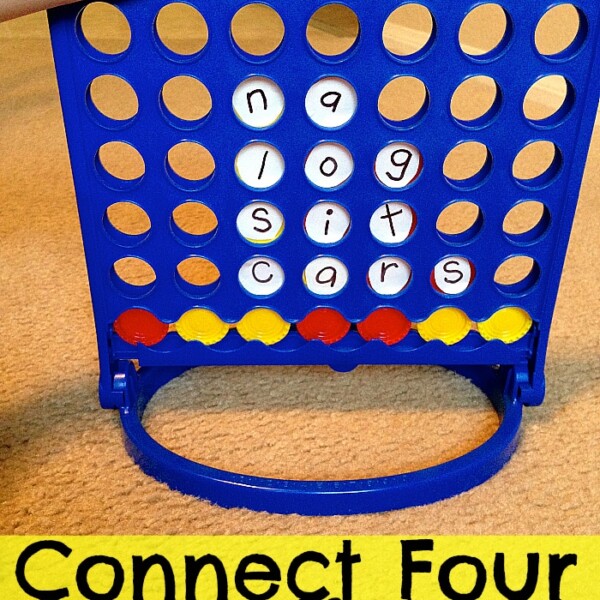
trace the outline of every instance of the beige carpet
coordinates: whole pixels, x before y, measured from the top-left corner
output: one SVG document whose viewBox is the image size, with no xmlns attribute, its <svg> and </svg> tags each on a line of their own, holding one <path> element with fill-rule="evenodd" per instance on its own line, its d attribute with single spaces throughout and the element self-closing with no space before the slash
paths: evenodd
<svg viewBox="0 0 600 600">
<path fill-rule="evenodd" d="M 44 17 L 38 15 L 0 26 L 0 533 L 65 534 L 118 533 L 254 534 L 273 533 L 488 534 L 600 533 L 600 476 L 598 470 L 600 414 L 600 138 L 594 140 L 560 295 L 548 360 L 548 392 L 544 407 L 526 409 L 521 444 L 509 465 L 489 483 L 461 496 L 430 506 L 376 515 L 338 518 L 303 518 L 223 509 L 174 492 L 141 473 L 124 451 L 117 413 L 100 410 L 97 399 L 97 364 L 91 308 L 67 152 Z M 148 429 L 167 446 L 213 465 L 261 475 L 334 478 L 382 475 L 423 467 L 465 453 L 491 435 L 498 421 L 482 395 L 461 379 L 433 368 L 362 368 L 349 375 L 337 375 L 325 369 L 212 369 L 190 373 L 161 391 L 148 414 Z"/>
</svg>

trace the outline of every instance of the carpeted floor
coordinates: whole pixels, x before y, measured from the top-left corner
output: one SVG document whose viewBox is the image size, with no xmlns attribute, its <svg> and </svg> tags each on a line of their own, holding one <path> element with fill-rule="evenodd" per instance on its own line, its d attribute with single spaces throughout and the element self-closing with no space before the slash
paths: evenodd
<svg viewBox="0 0 600 600">
<path fill-rule="evenodd" d="M 124 451 L 117 414 L 99 409 L 97 398 L 97 365 L 92 316 L 76 208 L 47 32 L 42 14 L 0 25 L 0 428 L 0 533 L 62 534 L 229 534 L 298 533 L 471 534 L 600 534 L 600 316 L 600 139 L 594 139 L 559 299 L 547 365 L 547 400 L 541 408 L 526 409 L 521 442 L 515 457 L 499 475 L 474 491 L 435 505 L 384 514 L 338 518 L 303 518 L 223 509 L 174 492 L 141 473 Z M 188 374 L 161 390 L 146 419 L 150 431 L 167 446 L 215 466 L 268 476 L 341 478 L 381 475 L 423 467 L 462 454 L 488 438 L 498 422 L 485 399 L 465 381 L 435 368 L 371 368 L 341 376 L 320 368 L 209 369 Z"/>
</svg>

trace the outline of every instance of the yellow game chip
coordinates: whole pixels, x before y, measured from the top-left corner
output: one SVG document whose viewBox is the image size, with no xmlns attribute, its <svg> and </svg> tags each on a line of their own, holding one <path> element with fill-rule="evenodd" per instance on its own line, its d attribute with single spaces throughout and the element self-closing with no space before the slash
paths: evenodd
<svg viewBox="0 0 600 600">
<path fill-rule="evenodd" d="M 486 321 L 478 323 L 478 329 L 481 336 L 487 341 L 496 340 L 500 340 L 507 344 L 514 343 L 523 338 L 530 330 L 533 323 L 532 319 L 528 313 L 522 309 L 515 307 L 510 307 L 499 310 Z"/>
<path fill-rule="evenodd" d="M 248 242 L 255 245 L 267 245 L 271 244 L 279 239 L 282 235 L 285 229 L 285 224 L 283 223 L 280 227 L 278 231 L 271 237 L 269 239 L 263 240 L 248 238 L 247 239 Z"/>
<path fill-rule="evenodd" d="M 259 308 L 251 311 L 244 316 L 237 326 L 238 333 L 247 341 L 257 340 L 262 342 L 267 345 L 272 345 L 278 343 L 286 337 L 290 329 L 290 324 L 282 319 L 278 313 L 269 309 Z"/>
<path fill-rule="evenodd" d="M 216 344 L 226 336 L 229 330 L 229 325 L 225 323 L 214 313 L 206 309 L 197 308 L 188 311 L 182 315 L 175 325 L 176 330 L 181 337 L 187 341 L 198 341 L 208 346 Z"/>
<path fill-rule="evenodd" d="M 462 311 L 456 308 L 446 307 L 435 312 L 426 320 L 417 324 L 417 329 L 421 337 L 426 341 L 439 340 L 448 345 L 453 345 L 459 342 L 465 338 L 471 329 L 471 322 L 467 315 Z"/>
</svg>

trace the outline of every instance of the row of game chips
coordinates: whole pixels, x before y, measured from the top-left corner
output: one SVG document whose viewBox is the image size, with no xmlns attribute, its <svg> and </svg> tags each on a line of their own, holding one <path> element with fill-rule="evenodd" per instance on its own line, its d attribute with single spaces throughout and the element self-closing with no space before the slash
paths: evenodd
<svg viewBox="0 0 600 600">
<path fill-rule="evenodd" d="M 245 341 L 260 341 L 267 345 L 273 345 L 283 340 L 290 332 L 291 325 L 272 309 L 258 308 L 247 313 L 240 322 L 234 324 L 226 323 L 212 311 L 202 308 L 195 308 L 184 313 L 178 321 L 172 324 L 164 323 L 147 310 L 136 308 L 122 313 L 114 323 L 114 330 L 124 342 L 134 345 L 154 346 L 163 340 L 170 331 L 175 331 L 187 342 L 197 341 L 207 346 L 217 344 L 234 328 Z M 446 307 L 436 311 L 425 321 L 413 324 L 399 310 L 391 308 L 378 308 L 356 326 L 358 332 L 365 341 L 379 340 L 388 345 L 394 345 L 402 341 L 414 327 L 424 341 L 439 340 L 449 346 L 459 343 L 475 328 L 486 341 L 499 340 L 510 345 L 521 339 L 530 331 L 533 322 L 529 314 L 519 307 L 505 307 L 483 322 L 473 323 L 461 309 Z M 353 325 L 339 311 L 329 308 L 317 308 L 296 325 L 297 332 L 307 341 L 319 340 L 328 345 L 334 344 L 344 339 Z"/>
</svg>

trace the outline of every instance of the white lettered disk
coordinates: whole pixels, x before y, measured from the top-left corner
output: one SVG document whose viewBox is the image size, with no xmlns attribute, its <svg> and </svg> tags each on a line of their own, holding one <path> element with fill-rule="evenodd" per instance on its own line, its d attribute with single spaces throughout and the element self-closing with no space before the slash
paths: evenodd
<svg viewBox="0 0 600 600">
<path fill-rule="evenodd" d="M 280 290 L 284 283 L 285 279 L 285 274 L 281 266 L 274 259 L 267 257 L 253 257 L 241 266 L 238 276 L 239 282 L 243 289 L 253 296 L 264 297 L 271 296 Z"/>
<path fill-rule="evenodd" d="M 416 218 L 414 212 L 411 207 L 403 203 L 390 201 L 379 207 L 373 214 L 370 221 L 370 230 L 374 238 L 379 242 L 386 245 L 398 245 L 406 241 L 413 232 L 416 225 Z"/>
<path fill-rule="evenodd" d="M 411 184 L 418 179 L 423 167 L 423 161 L 421 153 L 416 147 L 410 144 L 402 142 L 396 142 L 387 146 L 380 151 L 376 159 L 375 166 L 375 174 L 380 183 L 386 187 L 392 189 L 401 189 Z"/>
<path fill-rule="evenodd" d="M 407 262 L 400 258 L 392 256 L 387 256 L 379 259 L 373 263 L 368 272 L 368 284 L 375 293 L 381 296 L 396 296 L 402 292 L 408 285 L 412 276 L 412 270 L 410 266 Z"/>
<path fill-rule="evenodd" d="M 357 95 L 353 86 L 344 79 L 333 77 L 327 77 L 320 80 L 311 87 L 305 99 L 305 106 L 308 117 L 317 125 L 326 129 L 336 129 L 342 127 L 350 121 L 356 112 L 357 108 Z"/>
<path fill-rule="evenodd" d="M 317 258 L 309 263 L 304 272 L 303 277 L 305 285 L 309 291 L 318 296 L 327 297 L 333 296 L 341 292 L 346 286 L 348 282 L 349 276 L 347 268 L 343 262 L 336 258 L 327 256 Z"/>
<path fill-rule="evenodd" d="M 339 243 L 345 238 L 349 231 L 351 223 L 351 217 L 347 210 L 339 204 L 331 202 L 319 202 L 309 210 L 305 218 L 305 230 L 309 238 L 317 244 L 326 245 L 331 245 Z"/>
<path fill-rule="evenodd" d="M 283 233 L 285 226 L 285 221 L 283 215 L 279 209 L 273 205 L 267 202 L 255 201 L 243 208 L 238 215 L 236 222 L 238 231 L 243 238 L 248 242 L 255 245 L 265 245 L 275 242 Z"/>
<path fill-rule="evenodd" d="M 283 93 L 277 84 L 267 77 L 250 77 L 241 83 L 234 92 L 232 102 L 234 111 L 239 120 L 251 129 L 266 129 L 276 124 L 282 116 L 285 106 L 285 99 Z"/>
<path fill-rule="evenodd" d="M 280 152 L 272 145 L 262 142 L 253 142 L 242 149 L 238 154 L 235 160 L 235 170 L 238 177 L 244 184 L 253 189 L 258 190 L 268 189 L 276 185 L 282 179 L 285 169 L 285 162 Z"/>
<path fill-rule="evenodd" d="M 352 176 L 354 169 L 354 161 L 352 155 L 345 147 L 340 144 L 330 142 L 326 142 L 318 145 L 310 152 L 305 162 L 305 173 L 310 182 L 317 187 L 323 189 L 333 189 L 339 187 L 344 183 Z"/>
<path fill-rule="evenodd" d="M 475 275 L 475 270 L 471 262 L 467 258 L 456 256 L 443 258 L 435 267 L 432 276 L 434 286 L 439 292 L 449 295 L 456 295 L 461 294 L 467 290 L 472 283 Z"/>
</svg>

